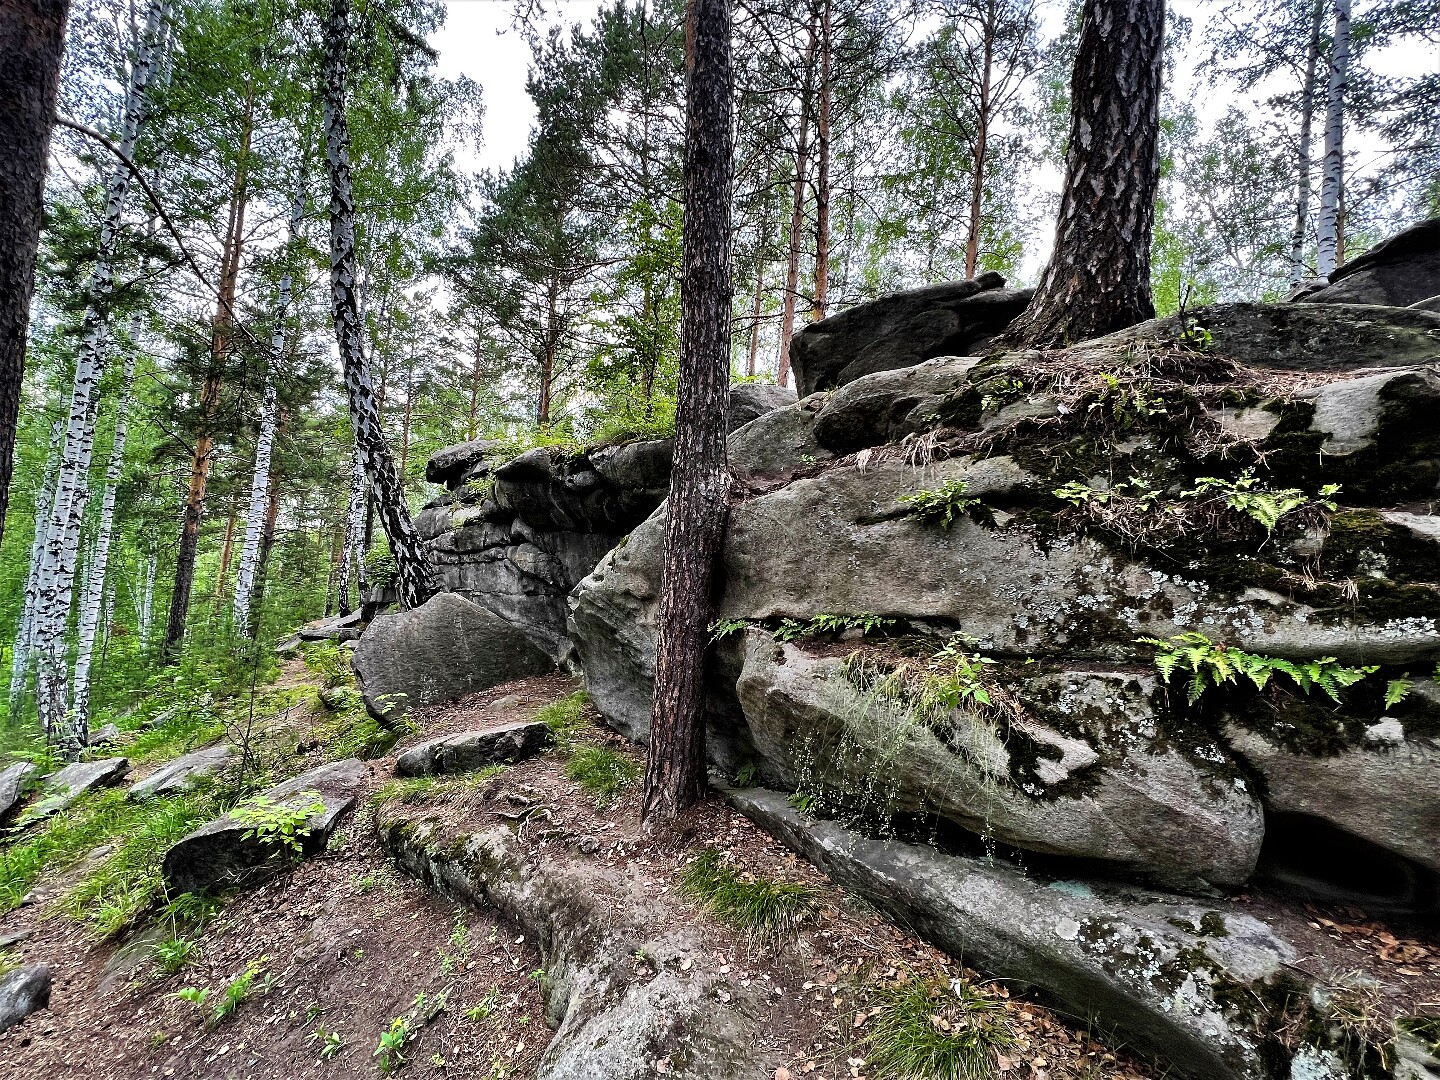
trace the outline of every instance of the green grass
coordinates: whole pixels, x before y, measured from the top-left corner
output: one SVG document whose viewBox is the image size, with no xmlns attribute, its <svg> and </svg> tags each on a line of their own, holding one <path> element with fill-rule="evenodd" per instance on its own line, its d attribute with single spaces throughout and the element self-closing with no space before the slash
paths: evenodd
<svg viewBox="0 0 1440 1080">
<path fill-rule="evenodd" d="M 745 874 L 726 864 L 721 853 L 713 848 L 704 848 L 684 870 L 680 883 L 681 892 L 697 902 L 719 920 L 758 939 L 774 939 L 793 932 L 815 909 L 817 897 L 814 889 L 804 884 L 775 881 L 759 875 Z"/>
<path fill-rule="evenodd" d="M 607 748 L 592 746 L 582 746 L 575 750 L 564 766 L 565 776 L 579 784 L 581 790 L 595 797 L 598 802 L 612 802 L 621 792 L 637 783 L 641 775 L 640 765 L 628 756 Z"/>
<path fill-rule="evenodd" d="M 394 802 L 410 805 L 431 803 L 450 802 L 476 792 L 492 779 L 504 772 L 504 765 L 493 765 L 477 771 L 457 776 L 425 776 L 392 780 L 381 786 L 371 797 L 373 803 L 378 804 Z"/>
<path fill-rule="evenodd" d="M 941 979 L 912 978 L 898 986 L 882 991 L 875 1004 L 880 1010 L 870 1022 L 864 1041 L 870 1074 L 880 1080 L 984 1080 L 995 1075 L 997 1052 L 1011 1045 L 1014 1037 L 1003 1011 L 1003 1003 L 960 980 L 949 986 Z"/>
<path fill-rule="evenodd" d="M 589 726 L 584 715 L 585 706 L 589 703 L 588 695 L 582 690 L 544 706 L 536 712 L 532 719 L 545 724 L 549 728 L 556 747 L 564 753 L 574 749 L 582 732 Z"/>
</svg>

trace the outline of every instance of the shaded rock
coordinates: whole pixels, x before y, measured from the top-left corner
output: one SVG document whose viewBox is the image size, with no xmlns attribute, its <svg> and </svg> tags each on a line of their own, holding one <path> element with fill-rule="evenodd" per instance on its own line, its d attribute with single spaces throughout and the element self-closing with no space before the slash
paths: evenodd
<svg viewBox="0 0 1440 1080">
<path fill-rule="evenodd" d="M 946 856 L 929 847 L 871 839 L 829 821 L 815 820 L 792 809 L 780 793 L 754 788 L 723 791 L 730 804 L 844 885 L 940 947 L 993 976 L 1038 987 L 1072 1013 L 1156 1056 L 1177 1074 L 1199 1080 L 1270 1080 L 1273 1049 L 1257 1034 L 1255 1019 L 1237 1013 L 1228 1005 L 1236 991 L 1259 990 L 1291 976 L 1297 950 L 1265 924 L 1233 904 L 1207 905 L 1124 887 L 1033 879 L 1002 861 Z M 1224 934 L 1202 932 L 1217 922 Z"/>
<path fill-rule="evenodd" d="M 313 622 L 301 628 L 296 635 L 303 641 L 315 641 L 336 639 L 342 629 L 358 627 L 362 622 L 361 611 L 357 609 L 349 614 L 336 616 L 330 619 Z"/>
<path fill-rule="evenodd" d="M 100 747 L 120 742 L 121 734 L 117 724 L 113 723 L 108 723 L 90 734 L 87 743 L 88 747 Z"/>
<path fill-rule="evenodd" d="M 842 385 L 869 373 L 906 367 L 937 356 L 965 354 L 1005 328 L 1030 300 L 1030 290 L 1003 289 L 1004 276 L 989 272 L 980 277 L 891 294 L 844 311 L 803 328 L 791 339 L 791 360 L 800 397 Z"/>
<path fill-rule="evenodd" d="M 519 629 L 480 606 L 452 593 L 438 593 L 417 609 L 379 616 L 370 624 L 355 650 L 352 662 L 369 711 L 379 719 L 425 705 L 456 699 L 500 683 L 552 671 L 555 663 Z"/>
<path fill-rule="evenodd" d="M 640 915 L 650 904 L 623 875 L 587 860 L 581 867 L 538 853 L 505 827 L 470 833 L 448 833 L 434 819 L 412 820 L 390 806 L 376 811 L 380 839 L 401 867 L 428 885 L 464 902 L 494 910 L 540 943 L 545 971 L 550 978 L 546 1018 L 555 1032 L 537 1070 L 540 1080 L 639 1080 L 656 1075 L 656 1059 L 668 1059 L 667 1074 L 694 1080 L 742 1080 L 774 1074 L 777 1063 L 759 1043 L 756 1020 L 765 1006 L 748 990 L 701 965 L 683 971 L 681 961 L 708 952 L 697 928 L 682 925 L 653 936 Z M 656 974 L 643 980 L 631 978 L 636 954 L 648 957 Z"/>
<path fill-rule="evenodd" d="M 23 800 L 34 783 L 39 770 L 34 764 L 22 761 L 13 763 L 0 771 L 0 823 L 4 822 Z"/>
<path fill-rule="evenodd" d="M 28 928 L 0 934 L 0 950 L 9 949 L 28 940 L 33 937 L 35 930 Z"/>
<path fill-rule="evenodd" d="M 450 774 L 475 771 L 494 765 L 515 763 L 536 755 L 546 748 L 552 740 L 550 730 L 543 722 L 519 722 L 481 731 L 469 731 L 429 740 L 408 749 L 398 756 L 395 765 L 395 775 L 403 777 Z"/>
<path fill-rule="evenodd" d="M 909 433 L 930 429 L 947 399 L 970 386 L 970 374 L 981 361 L 975 357 L 943 356 L 898 370 L 874 374 L 841 387 L 829 396 L 814 419 L 814 437 L 820 445 L 838 454 L 901 439 Z"/>
<path fill-rule="evenodd" d="M 761 416 L 796 403 L 797 397 L 793 389 L 769 383 L 749 382 L 732 384 L 729 388 L 729 409 L 727 421 L 727 434 L 732 433 Z"/>
<path fill-rule="evenodd" d="M 276 655 L 285 658 L 298 656 L 302 653 L 303 640 L 297 632 L 276 645 L 275 650 Z"/>
<path fill-rule="evenodd" d="M 1348 371 L 1374 367 L 1399 367 L 1440 362 L 1440 315 L 1416 309 L 1337 304 L 1325 305 L 1238 303 L 1214 305 L 1195 310 L 1192 318 L 1212 334 L 1211 352 L 1246 364 L 1288 370 Z M 1149 340 L 1174 341 L 1181 329 L 1178 316 L 1150 322 L 1086 344 L 1079 348 L 1112 347 L 1120 342 Z"/>
<path fill-rule="evenodd" d="M 504 458 L 506 443 L 494 440 L 474 440 L 440 449 L 427 461 L 425 475 L 426 481 L 453 489 L 457 488 L 470 475 L 477 465 L 487 464 L 492 466 Z"/>
<path fill-rule="evenodd" d="M 727 443 L 728 464 L 738 474 L 774 474 L 808 467 L 831 459 L 834 455 L 817 441 L 814 430 L 816 417 L 826 400 L 826 394 L 816 394 L 757 418 L 731 434 Z"/>
<path fill-rule="evenodd" d="M 1296 298 L 1305 303 L 1379 305 L 1401 307 L 1413 305 L 1440 294 L 1440 218 L 1432 218 L 1404 230 L 1338 267 L 1330 276 L 1328 285 Z"/>
<path fill-rule="evenodd" d="M 128 759 L 120 757 L 94 761 L 73 763 L 45 777 L 39 799 L 25 810 L 16 823 L 16 828 L 24 828 L 69 807 L 90 791 L 117 784 L 131 771 Z"/>
<path fill-rule="evenodd" d="M 795 645 L 776 643 L 767 632 L 748 633 L 744 665 L 736 688 L 756 750 L 779 767 L 784 783 L 834 792 L 876 821 L 902 813 L 931 813 L 1002 843 L 1035 852 L 1104 861 L 1174 886 L 1237 885 L 1248 879 L 1259 855 L 1264 826 L 1259 800 L 1220 746 L 1200 735 L 1182 748 L 1166 726 L 1166 698 L 1154 676 L 1096 671 L 1050 673 L 1004 679 L 1024 715 L 955 710 L 942 722 L 926 723 L 847 679 L 841 658 L 811 656 Z"/>
<path fill-rule="evenodd" d="M 254 828 L 227 814 L 195 830 L 169 849 L 162 864 L 162 874 L 170 893 L 217 891 L 234 887 L 250 887 L 291 864 L 292 854 L 280 845 L 249 835 Z M 272 803 L 299 809 L 316 798 L 325 805 L 306 820 L 303 834 L 298 835 L 304 858 L 323 851 L 341 816 L 351 807 L 370 776 L 368 765 L 354 758 L 327 764 L 270 788 L 262 795 Z"/>
<path fill-rule="evenodd" d="M 48 1006 L 51 992 L 51 970 L 44 963 L 19 968 L 0 977 L 0 1032 L 4 1032 L 18 1024 L 30 1015 Z"/>
<path fill-rule="evenodd" d="M 668 490 L 674 447 L 673 439 L 634 441 L 591 450 L 588 456 L 595 470 L 607 483 L 622 488 Z"/>
<path fill-rule="evenodd" d="M 130 800 L 145 801 L 154 798 L 182 793 L 189 790 L 205 778 L 213 775 L 225 766 L 237 752 L 236 747 L 229 743 L 220 743 L 175 758 L 161 766 L 148 776 L 132 785 L 126 795 Z"/>
</svg>

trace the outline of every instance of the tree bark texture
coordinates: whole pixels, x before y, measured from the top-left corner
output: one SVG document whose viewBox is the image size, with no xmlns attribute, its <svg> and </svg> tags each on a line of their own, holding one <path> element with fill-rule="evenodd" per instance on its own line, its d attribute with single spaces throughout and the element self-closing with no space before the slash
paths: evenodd
<svg viewBox="0 0 1440 1080">
<path fill-rule="evenodd" d="M 676 439 L 657 621 L 656 674 L 643 812 L 646 818 L 670 819 L 703 796 L 705 785 L 705 714 L 704 676 L 715 570 L 723 541 L 731 482 L 726 460 L 725 432 L 728 403 L 731 302 L 730 238 L 733 171 L 731 28 L 730 0 L 689 0 L 687 15 L 687 66 L 688 82 L 684 176 L 680 380 Z"/>
<path fill-rule="evenodd" d="M 38 248 L 50 136 L 55 114 L 69 0 L 12 0 L 0 6 L 0 539 L 4 529 L 13 465 L 35 264 Z"/>
<path fill-rule="evenodd" d="M 1329 278 L 1340 261 L 1340 216 L 1341 212 L 1344 162 L 1344 111 L 1348 82 L 1351 0 L 1333 0 L 1334 25 L 1327 92 L 1327 108 L 1320 199 L 1317 221 L 1317 276 Z"/>
<path fill-rule="evenodd" d="M 1071 87 L 1071 115 L 1064 181 L 1054 247 L 1033 299 L 1006 336 L 1010 342 L 1028 347 L 1056 347 L 1114 332 L 1154 316 L 1150 282 L 1150 261 L 1156 196 L 1159 183 L 1159 107 L 1161 90 L 1164 0 L 1085 0 Z"/>
<path fill-rule="evenodd" d="M 410 609 L 424 603 L 434 591 L 430 567 L 423 547 L 414 530 L 405 499 L 403 487 L 383 435 L 378 404 L 365 360 L 356 284 L 354 212 L 344 87 L 349 13 L 349 0 L 331 0 L 326 26 L 323 100 L 327 160 L 331 183 L 330 219 L 332 308 L 355 438 L 386 537 L 397 565 L 400 601 Z"/>
<path fill-rule="evenodd" d="M 830 246 L 830 211 L 831 193 L 829 172 L 831 155 L 831 119 L 833 94 L 832 77 L 832 0 L 820 0 L 821 8 L 819 46 L 818 103 L 815 195 L 816 217 L 816 250 L 811 318 L 813 322 L 825 319 L 827 310 Z"/>
<path fill-rule="evenodd" d="M 45 532 L 54 500 L 59 470 L 61 446 L 64 429 L 59 419 L 53 423 L 43 482 L 35 497 L 35 527 L 16 638 L 12 652 L 12 675 L 9 693 L 8 715 L 12 719 L 17 715 L 28 687 L 31 653 L 33 645 L 41 559 L 44 548 Z"/>
</svg>

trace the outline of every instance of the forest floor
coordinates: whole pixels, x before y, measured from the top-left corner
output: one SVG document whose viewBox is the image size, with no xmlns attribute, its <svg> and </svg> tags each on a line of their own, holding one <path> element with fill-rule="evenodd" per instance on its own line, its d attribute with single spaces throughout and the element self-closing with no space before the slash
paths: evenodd
<svg viewBox="0 0 1440 1080">
<path fill-rule="evenodd" d="M 992 1001 L 1004 1032 L 995 1052 L 995 1074 L 1007 1080 L 1134 1080 L 1163 1074 L 1048 1010 L 964 969 L 839 888 L 719 801 L 708 802 L 687 819 L 683 833 L 660 841 L 638 827 L 640 753 L 601 724 L 568 677 L 552 676 L 498 686 L 461 702 L 419 711 L 415 734 L 371 763 L 370 787 L 324 853 L 250 892 L 233 896 L 193 935 L 197 950 L 173 975 L 162 971 L 155 944 L 176 934 L 163 917 L 135 920 L 126 942 L 104 937 L 59 909 L 59 900 L 96 865 L 97 855 L 40 876 L 25 904 L 0 916 L 0 935 L 29 934 L 11 948 L 24 963 L 46 962 L 55 972 L 51 1006 L 0 1037 L 0 1078 L 204 1078 L 373 1077 L 390 1070 L 417 1077 L 533 1078 L 551 1035 L 545 1024 L 542 959 L 534 941 L 492 913 L 461 906 L 400 873 L 377 841 L 373 810 L 393 776 L 394 754 L 422 738 L 529 718 L 548 703 L 571 702 L 581 743 L 606 760 L 612 781 L 597 794 L 591 778 L 569 767 L 565 753 L 549 753 L 506 769 L 462 798 L 401 809 L 440 818 L 447 830 L 490 828 L 504 815 L 496 791 L 523 790 L 550 808 L 547 833 L 627 876 L 671 920 L 702 924 L 709 953 L 697 959 L 768 1003 L 760 1030 L 775 1076 L 834 1080 L 867 1076 L 867 1031 L 883 1013 L 886 989 L 916 979 L 940 986 L 964 978 Z M 696 852 L 707 848 L 744 870 L 746 879 L 800 884 L 811 899 L 807 915 L 791 933 L 762 942 L 700 911 L 680 882 Z M 324 717 L 317 707 L 285 710 L 290 729 L 278 733 L 303 745 Z M 307 667 L 292 660 L 278 682 L 291 691 L 320 688 Z M 1334 938 L 1375 939 L 1316 911 L 1316 929 Z M 382 1038 L 403 1017 L 409 1034 L 393 1057 L 384 1052 Z M 234 1009 L 222 1018 L 218 1005 L 234 1000 Z"/>
</svg>

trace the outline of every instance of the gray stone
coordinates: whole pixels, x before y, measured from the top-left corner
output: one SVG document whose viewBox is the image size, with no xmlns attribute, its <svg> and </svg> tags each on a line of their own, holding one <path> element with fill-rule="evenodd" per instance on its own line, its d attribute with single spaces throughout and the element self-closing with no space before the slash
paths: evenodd
<svg viewBox="0 0 1440 1080">
<path fill-rule="evenodd" d="M 426 464 L 425 479 L 431 483 L 441 485 L 453 490 L 459 487 L 478 465 L 487 464 L 492 466 L 503 459 L 506 444 L 502 441 L 488 440 L 475 440 L 443 448 L 436 452 Z"/>
<path fill-rule="evenodd" d="M 109 723 L 90 734 L 87 743 L 88 747 L 100 747 L 118 743 L 121 739 L 121 734 L 117 724 Z"/>
<path fill-rule="evenodd" d="M 1381 305 L 1403 307 L 1418 304 L 1440 293 L 1440 218 L 1431 218 L 1393 236 L 1337 268 L 1330 276 L 1329 285 L 1297 298 L 1306 303 Z"/>
<path fill-rule="evenodd" d="M 227 814 L 192 832 L 169 849 L 162 863 L 162 874 L 170 893 L 207 892 L 255 885 L 291 864 L 292 854 L 280 845 L 253 836 L 253 827 Z M 340 818 L 353 804 L 370 777 L 369 766 L 354 758 L 327 764 L 268 789 L 262 796 L 277 805 L 301 808 L 316 799 L 324 808 L 310 816 L 298 837 L 304 858 L 323 852 Z"/>
<path fill-rule="evenodd" d="M 518 722 L 487 730 L 463 732 L 428 740 L 408 749 L 398 756 L 395 765 L 395 775 L 402 777 L 410 777 L 470 772 L 501 764 L 512 764 L 534 756 L 546 748 L 552 740 L 549 728 L 542 722 Z"/>
<path fill-rule="evenodd" d="M 16 762 L 0 770 L 0 823 L 4 822 L 17 807 L 28 793 L 38 773 L 38 769 L 34 764 L 27 762 Z"/>
<path fill-rule="evenodd" d="M 750 631 L 737 691 L 756 751 L 779 766 L 784 783 L 835 790 L 879 821 L 907 812 L 928 812 L 1005 844 L 1041 853 L 1101 860 L 1175 887 L 1239 885 L 1251 876 L 1265 830 L 1259 800 L 1220 746 L 1205 738 L 1183 748 L 1167 728 L 1167 702 L 1157 679 L 1148 674 L 1060 671 L 1005 681 L 1020 711 L 954 710 L 939 728 L 880 701 L 845 678 L 841 658 L 812 656 L 796 645 L 776 643 L 766 631 Z"/>
<path fill-rule="evenodd" d="M 729 410 L 727 420 L 727 433 L 732 433 L 761 416 L 796 403 L 797 398 L 794 389 L 769 383 L 748 382 L 731 384 L 729 391 Z"/>
<path fill-rule="evenodd" d="M 830 395 L 815 418 L 815 438 L 819 444 L 838 454 L 901 439 L 905 435 L 935 427 L 939 411 L 949 398 L 970 386 L 970 373 L 981 362 L 975 357 L 943 356 L 901 369 L 873 374 L 845 385 Z"/>
<path fill-rule="evenodd" d="M 362 622 L 362 612 L 358 609 L 346 615 L 342 615 L 308 624 L 297 631 L 297 636 L 305 641 L 335 640 L 342 629 L 358 627 Z"/>
<path fill-rule="evenodd" d="M 457 699 L 499 683 L 549 672 L 555 663 L 519 629 L 480 606 L 452 593 L 438 593 L 417 609 L 379 616 L 370 624 L 354 652 L 353 665 L 369 711 L 379 719 L 426 705 Z"/>
<path fill-rule="evenodd" d="M 763 415 L 730 434 L 727 445 L 728 464 L 738 474 L 776 474 L 817 465 L 833 458 L 833 454 L 818 443 L 814 430 L 816 417 L 828 395 L 820 393 Z"/>
<path fill-rule="evenodd" d="M 832 822 L 809 818 L 790 807 L 782 794 L 759 788 L 721 790 L 732 805 L 826 873 L 941 948 L 994 977 L 1039 988 L 1066 1011 L 1120 1037 L 1158 1059 L 1178 1075 L 1200 1080 L 1273 1080 L 1255 1023 L 1227 1008 L 1223 990 L 1262 985 L 1295 972 L 1288 967 L 1299 959 L 1293 946 L 1237 904 L 1205 904 L 1119 886 L 1029 877 L 1002 860 L 950 857 L 928 847 L 871 839 Z M 1205 932 L 1218 921 L 1224 934 Z"/>
<path fill-rule="evenodd" d="M 968 353 L 1005 328 L 1029 301 L 1030 291 L 1003 289 L 1004 278 L 994 272 L 975 278 L 892 294 L 841 312 L 803 328 L 792 337 L 790 354 L 799 395 L 804 397 L 818 390 L 830 389 L 867 374 L 906 367 L 937 356 Z"/>
<path fill-rule="evenodd" d="M 185 754 L 162 765 L 148 776 L 132 785 L 127 794 L 127 798 L 134 801 L 146 801 L 154 798 L 182 793 L 189 790 L 204 779 L 213 775 L 225 766 L 238 751 L 231 743 L 220 743 Z"/>
<path fill-rule="evenodd" d="M 73 763 L 45 777 L 39 799 L 27 808 L 16 822 L 16 828 L 24 828 L 69 807 L 90 791 L 117 784 L 131 771 L 128 759 L 120 757 L 94 761 Z"/>
<path fill-rule="evenodd" d="M 589 452 L 588 457 L 596 472 L 608 483 L 616 487 L 636 489 L 659 489 L 662 493 L 668 489 L 674 449 L 673 439 L 637 441 L 595 449 Z"/>
<path fill-rule="evenodd" d="M 30 939 L 36 932 L 30 928 L 18 930 L 4 933 L 0 933 L 0 950 L 9 949 Z"/>
<path fill-rule="evenodd" d="M 47 1007 L 49 1003 L 52 981 L 50 968 L 43 963 L 19 968 L 0 977 L 0 1032 L 5 1032 L 36 1012 Z"/>
</svg>

